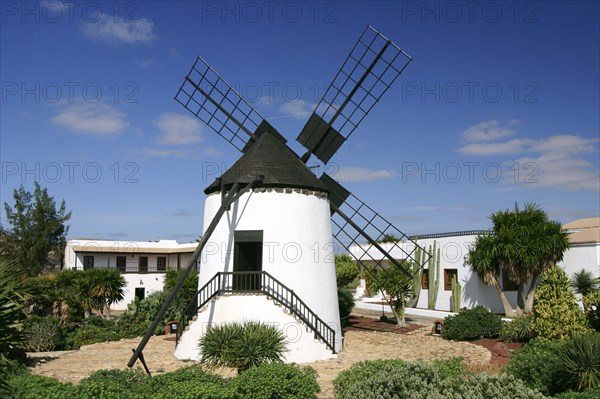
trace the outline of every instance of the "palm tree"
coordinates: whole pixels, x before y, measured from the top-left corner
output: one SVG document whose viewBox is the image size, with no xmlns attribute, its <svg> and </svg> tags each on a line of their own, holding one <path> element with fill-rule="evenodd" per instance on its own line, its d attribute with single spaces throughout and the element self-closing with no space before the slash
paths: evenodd
<svg viewBox="0 0 600 399">
<path fill-rule="evenodd" d="M 554 265 L 563 258 L 563 254 L 569 247 L 568 235 L 562 228 L 560 223 L 548 220 L 547 214 L 536 204 L 526 203 L 524 210 L 519 210 L 517 206 L 513 211 L 500 211 L 491 215 L 493 226 L 491 233 L 478 236 L 467 257 L 467 262 L 473 270 L 477 272 L 485 284 L 494 286 L 498 292 L 507 316 L 512 317 L 518 314 L 531 312 L 535 291 L 539 285 L 541 273 Z M 507 275 L 509 279 L 517 285 L 517 308 L 514 309 L 504 294 L 504 290 L 500 283 L 502 274 Z"/>
<path fill-rule="evenodd" d="M 83 273 L 88 273 L 86 285 L 88 290 L 86 297 L 87 305 L 94 309 L 98 309 L 105 319 L 110 319 L 110 306 L 124 298 L 124 287 L 127 285 L 125 280 L 118 270 L 111 268 L 104 268 L 102 269 L 89 269 Z"/>
<path fill-rule="evenodd" d="M 582 269 L 582 270 L 573 274 L 570 284 L 574 292 L 582 296 L 582 297 L 587 295 L 599 289 L 600 283 L 600 279 L 595 277 L 591 272 Z"/>
</svg>

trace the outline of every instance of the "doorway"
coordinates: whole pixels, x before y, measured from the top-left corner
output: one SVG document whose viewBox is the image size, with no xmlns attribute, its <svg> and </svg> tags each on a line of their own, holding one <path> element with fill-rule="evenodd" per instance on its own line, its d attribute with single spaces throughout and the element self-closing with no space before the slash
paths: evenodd
<svg viewBox="0 0 600 399">
<path fill-rule="evenodd" d="M 135 297 L 137 297 L 139 301 L 143 300 L 145 297 L 145 288 L 143 287 L 138 287 L 136 288 L 135 289 Z"/>
<path fill-rule="evenodd" d="M 247 231 L 234 231 L 234 257 L 233 272 L 262 272 L 263 230 L 249 230 Z M 233 290 L 241 292 L 251 292 L 261 290 L 261 274 L 255 273 L 243 273 L 241 274 L 235 274 L 233 278 Z"/>
</svg>

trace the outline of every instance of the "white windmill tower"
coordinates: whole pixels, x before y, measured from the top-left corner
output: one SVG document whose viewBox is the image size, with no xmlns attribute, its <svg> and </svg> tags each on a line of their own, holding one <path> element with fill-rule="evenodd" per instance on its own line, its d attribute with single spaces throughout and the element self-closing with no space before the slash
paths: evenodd
<svg viewBox="0 0 600 399">
<path fill-rule="evenodd" d="M 398 267 L 411 275 L 390 253 L 397 250 L 405 254 L 404 260 L 415 263 L 416 243 L 326 174 L 317 177 L 306 165 L 312 154 L 326 164 L 412 60 L 396 45 L 368 25 L 341 67 L 297 139 L 308 151 L 301 157 L 289 148 L 284 138 L 199 56 L 174 98 L 243 154 L 235 164 L 205 190 L 206 195 L 203 235 L 191 261 L 128 363 L 130 367 L 140 358 L 144 347 L 190 270 L 197 266 L 199 273 L 199 292 L 183 313 L 178 327 L 176 357 L 183 359 L 198 359 L 198 341 L 210 323 L 252 320 L 277 324 L 288 337 L 287 361 L 304 362 L 332 358 L 342 347 L 335 275 L 333 237 L 346 248 L 365 240 L 371 245 L 360 247 L 364 253 L 363 260 L 384 256 L 393 267 Z M 378 244 L 386 234 L 392 234 L 402 240 L 386 250 Z M 427 261 L 427 257 L 422 258 L 419 267 Z"/>
</svg>

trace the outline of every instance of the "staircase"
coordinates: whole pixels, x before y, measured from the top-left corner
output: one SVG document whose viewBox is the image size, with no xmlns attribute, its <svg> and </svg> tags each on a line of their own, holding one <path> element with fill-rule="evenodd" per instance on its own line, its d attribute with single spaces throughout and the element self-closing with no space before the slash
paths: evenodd
<svg viewBox="0 0 600 399">
<path fill-rule="evenodd" d="M 251 271 L 248 272 L 217 272 L 198 292 L 182 313 L 179 321 L 175 340 L 178 344 L 181 336 L 190 322 L 197 316 L 199 310 L 216 297 L 225 295 L 254 294 L 265 295 L 279 305 L 285 308 L 298 319 L 304 323 L 314 334 L 315 339 L 321 340 L 335 355 L 335 330 L 328 325 L 313 311 L 290 289 L 268 273 L 264 271 L 255 272 Z"/>
</svg>

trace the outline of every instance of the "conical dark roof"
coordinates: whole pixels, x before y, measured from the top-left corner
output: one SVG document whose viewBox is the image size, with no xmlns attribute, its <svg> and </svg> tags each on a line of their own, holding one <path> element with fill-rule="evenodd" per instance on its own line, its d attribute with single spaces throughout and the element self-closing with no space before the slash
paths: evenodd
<svg viewBox="0 0 600 399">
<path fill-rule="evenodd" d="M 204 190 L 208 194 L 221 191 L 221 184 L 226 191 L 231 188 L 234 183 L 248 184 L 256 180 L 260 175 L 264 176 L 264 180 L 255 187 L 288 188 L 308 189 L 323 192 L 328 192 L 327 188 L 317 178 L 314 174 L 287 145 L 270 132 L 263 132 L 258 138 L 257 142 L 247 149 L 240 159 L 219 178 Z"/>
</svg>

